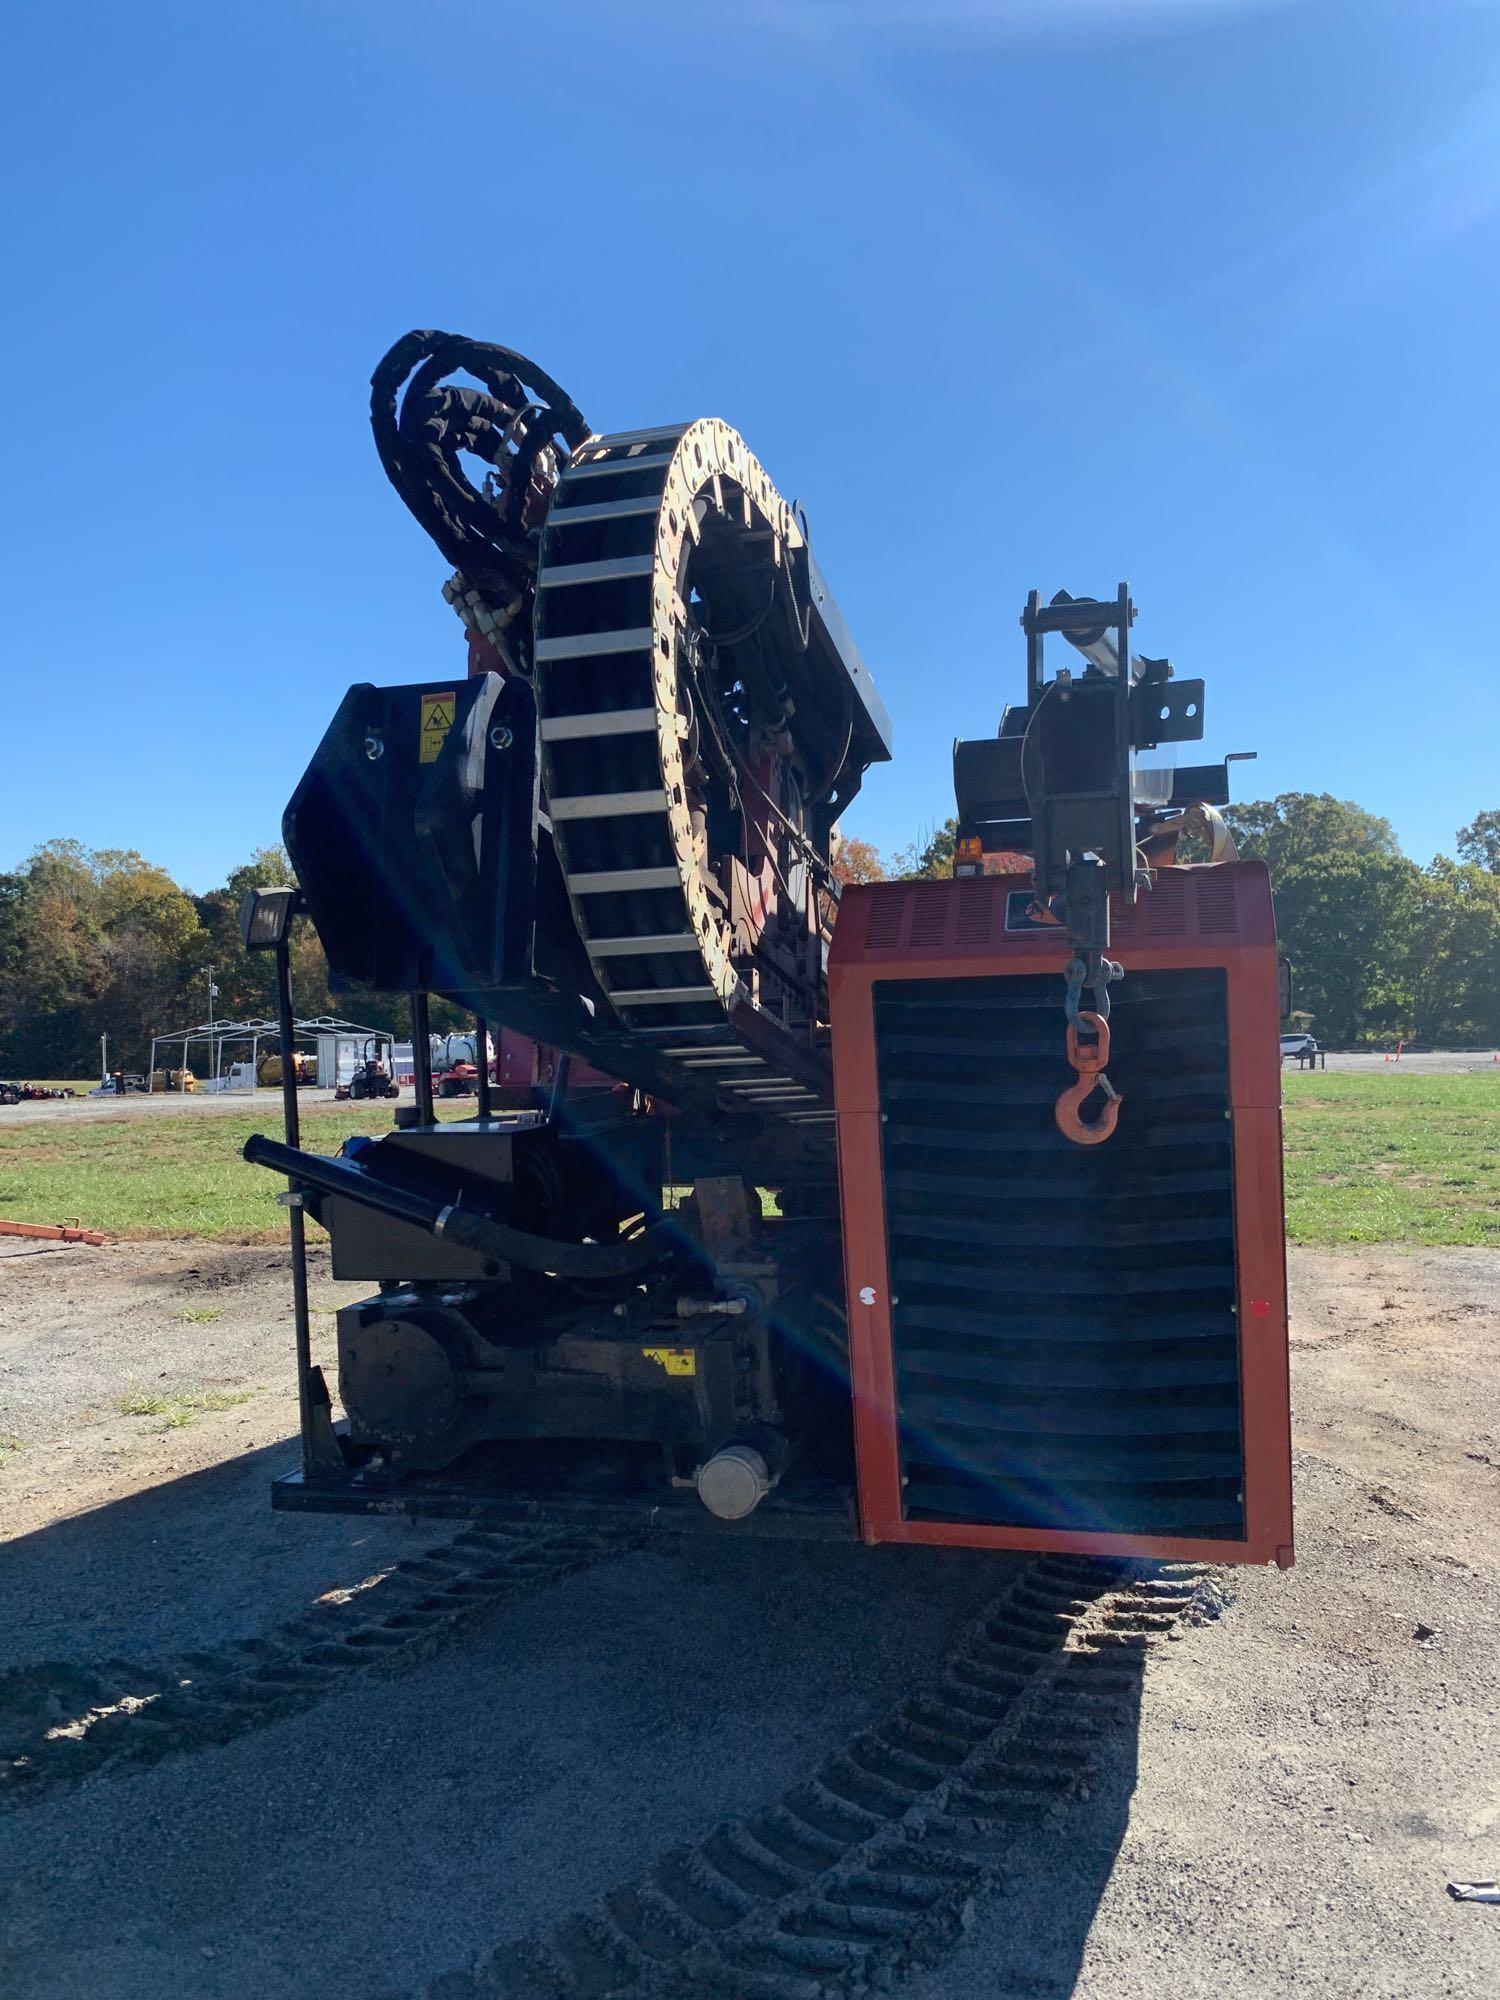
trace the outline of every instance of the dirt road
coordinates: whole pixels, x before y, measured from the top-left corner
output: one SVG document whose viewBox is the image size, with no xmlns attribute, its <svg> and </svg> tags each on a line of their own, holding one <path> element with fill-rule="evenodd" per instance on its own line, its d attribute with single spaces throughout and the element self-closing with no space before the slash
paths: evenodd
<svg viewBox="0 0 1500 2000">
<path fill-rule="evenodd" d="M 259 1108 L 279 1123 L 283 1092 L 278 1088 L 257 1088 L 251 1091 L 130 1093 L 122 1097 L 111 1093 L 96 1097 L 90 1094 L 72 1099 L 29 1100 L 14 1106 L 0 1107 L 0 1130 L 26 1125 L 183 1116 L 211 1116 Z M 317 1107 L 335 1102 L 333 1088 L 301 1090 L 298 1102 Z"/>
<path fill-rule="evenodd" d="M 251 1092 L 141 1093 L 121 1097 L 87 1095 L 71 1100 L 41 1100 L 0 1107 L 0 1130 L 22 1125 L 101 1120 L 220 1115 L 258 1107 L 267 1113 L 275 1125 L 280 1122 L 281 1090 L 260 1088 Z M 1328 1052 L 1325 1065 L 1328 1072 L 1406 1074 L 1491 1073 L 1500 1059 L 1500 1051 L 1482 1050 L 1404 1052 L 1396 1066 L 1381 1051 Z M 332 1088 L 307 1089 L 298 1094 L 303 1105 L 316 1108 L 334 1103 Z M 1298 1073 L 1295 1063 L 1286 1064 L 1287 1074 Z"/>
<path fill-rule="evenodd" d="M 376 1996 L 519 1993 L 493 1949 L 529 1939 L 530 1965 L 582 1965 L 578 1916 L 675 1849 L 788 1793 L 975 1644 L 975 1617 L 1013 1601 L 1022 1564 L 1002 1558 L 714 1541 L 621 1549 L 485 1602 L 430 1649 L 328 1677 L 150 1765 L 123 1756 L 15 1800 L 0 1816 L 0 1991 L 16 2000 Z M 1298 1568 L 1227 1575 L 1214 1618 L 1171 1619 L 1064 1787 L 1037 1793 L 997 1871 L 926 1938 L 917 1966 L 886 1944 L 864 1969 L 923 2000 L 1029 1996 L 1491 1996 L 1500 1989 L 1500 1909 L 1451 1902 L 1445 1880 L 1500 1873 L 1500 1547 L 1499 1257 L 1479 1252 L 1295 1256 Z M 36 1718 L 36 1690 L 61 1687 L 56 1727 L 72 1722 L 70 1687 L 129 1682 L 132 1667 L 300 1628 L 316 1599 L 348 1618 L 384 1601 L 405 1563 L 439 1562 L 446 1536 L 390 1523 L 271 1516 L 264 1495 L 292 1427 L 283 1263 L 273 1252 L 154 1244 L 27 1254 L 0 1260 L 0 1507 L 0 1732 Z M 680 1969 L 655 1990 L 683 2000 L 711 1990 Z M 319 1268 L 313 1298 L 326 1309 L 341 1293 Z M 129 1399 L 161 1402 L 167 1414 L 125 1416 Z"/>
</svg>

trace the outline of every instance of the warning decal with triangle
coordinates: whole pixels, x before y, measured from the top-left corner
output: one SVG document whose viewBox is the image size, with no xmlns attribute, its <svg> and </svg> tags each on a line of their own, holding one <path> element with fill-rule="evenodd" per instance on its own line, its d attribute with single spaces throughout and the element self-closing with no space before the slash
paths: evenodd
<svg viewBox="0 0 1500 2000">
<path fill-rule="evenodd" d="M 436 761 L 454 717 L 455 707 L 455 692 L 451 691 L 422 695 L 419 760 L 422 765 Z"/>
</svg>

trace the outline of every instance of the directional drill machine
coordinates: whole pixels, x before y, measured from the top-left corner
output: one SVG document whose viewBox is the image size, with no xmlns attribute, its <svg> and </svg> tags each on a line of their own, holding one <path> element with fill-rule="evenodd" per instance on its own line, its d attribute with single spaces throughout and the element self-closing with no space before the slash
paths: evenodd
<svg viewBox="0 0 1500 2000">
<path fill-rule="evenodd" d="M 300 887 L 246 898 L 246 942 L 276 950 L 289 1022 L 288 925 L 307 913 L 336 983 L 411 995 L 416 1102 L 330 1160 L 299 1148 L 292 1091 L 286 1143 L 255 1137 L 245 1155 L 288 1179 L 304 1462 L 274 1488 L 278 1506 L 473 1516 L 521 1508 L 733 1532 L 1289 1563 L 1291 1537 L 1275 937 L 1265 869 L 1237 860 L 1221 819 L 1227 764 L 1172 769 L 1162 747 L 1202 736 L 1203 686 L 1133 652 L 1131 598 L 1028 600 L 1026 696 L 989 740 L 957 743 L 955 878 L 839 888 L 837 824 L 871 764 L 890 757 L 891 723 L 810 547 L 807 525 L 733 429 L 716 419 L 599 435 L 555 382 L 511 349 L 413 332 L 374 373 L 374 436 L 391 482 L 455 569 L 444 593 L 467 630 L 467 673 L 347 693 L 287 809 L 283 828 Z M 328 1231 L 334 1276 L 372 1286 L 337 1316 L 339 1421 L 308 1339 L 303 1217 Z M 435 1118 L 427 1019 L 433 993 L 475 1019 L 477 1098 L 456 1121 Z"/>
</svg>

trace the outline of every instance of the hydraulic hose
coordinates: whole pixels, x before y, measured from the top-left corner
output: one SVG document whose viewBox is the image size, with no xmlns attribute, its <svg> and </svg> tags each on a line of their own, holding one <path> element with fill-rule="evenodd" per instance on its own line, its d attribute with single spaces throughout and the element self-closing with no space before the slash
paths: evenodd
<svg viewBox="0 0 1500 2000">
<path fill-rule="evenodd" d="M 472 1211 L 397 1186 L 352 1161 L 312 1154 L 258 1134 L 246 1140 L 242 1156 L 248 1163 L 261 1165 L 321 1194 L 343 1196 L 475 1253 L 527 1269 L 573 1278 L 604 1279 L 634 1275 L 661 1260 L 673 1245 L 663 1224 L 628 1242 L 581 1244 L 536 1236 Z"/>
<path fill-rule="evenodd" d="M 516 350 L 433 330 L 416 330 L 400 338 L 380 361 L 371 378 L 371 423 L 383 468 L 410 510 L 465 579 L 498 605 L 534 581 L 545 494 L 532 492 L 535 475 L 549 488 L 556 471 L 554 441 L 561 440 L 563 460 L 589 436 L 589 426 L 567 393 L 548 375 Z M 483 490 L 466 473 L 462 454 L 481 459 L 492 468 Z M 462 372 L 484 385 L 479 389 L 447 380 Z"/>
</svg>

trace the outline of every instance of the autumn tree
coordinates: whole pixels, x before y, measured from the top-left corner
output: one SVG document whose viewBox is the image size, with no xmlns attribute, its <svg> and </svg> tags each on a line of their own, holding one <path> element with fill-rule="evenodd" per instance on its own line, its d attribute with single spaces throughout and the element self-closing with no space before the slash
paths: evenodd
<svg viewBox="0 0 1500 2000">
<path fill-rule="evenodd" d="M 76 840 L 54 840 L 39 847 L 7 882 L 3 940 L 0 944 L 0 1039 L 12 1067 L 29 1074 L 81 1074 L 93 1066 L 99 1033 L 108 1032 L 139 1060 L 155 1026 L 171 1009 L 200 959 L 204 937 L 194 900 L 163 871 L 132 850 L 89 850 Z"/>
<path fill-rule="evenodd" d="M 929 833 L 925 840 L 920 839 L 892 856 L 891 871 L 894 880 L 942 880 L 951 878 L 957 838 L 957 820 L 950 818 Z"/>
<path fill-rule="evenodd" d="M 843 838 L 839 843 L 833 855 L 831 865 L 834 878 L 842 886 L 875 882 L 885 878 L 885 866 L 876 848 L 870 842 L 857 838 Z"/>
<path fill-rule="evenodd" d="M 243 947 L 239 919 L 240 904 L 249 889 L 295 885 L 295 876 L 287 853 L 280 844 L 255 850 L 246 862 L 231 870 L 224 885 L 197 899 L 198 912 L 207 942 L 205 948 L 220 990 L 219 1015 L 228 1019 L 273 1018 L 276 1012 L 274 955 L 267 952 L 248 953 Z M 327 996 L 326 963 L 309 925 L 296 925 L 293 931 L 294 971 L 310 972 L 315 995 Z M 309 967 L 306 963 L 305 936 L 313 936 L 317 961 Z M 322 1004 L 308 1005 L 298 993 L 299 1011 L 310 1013 L 323 1011 Z"/>
</svg>

